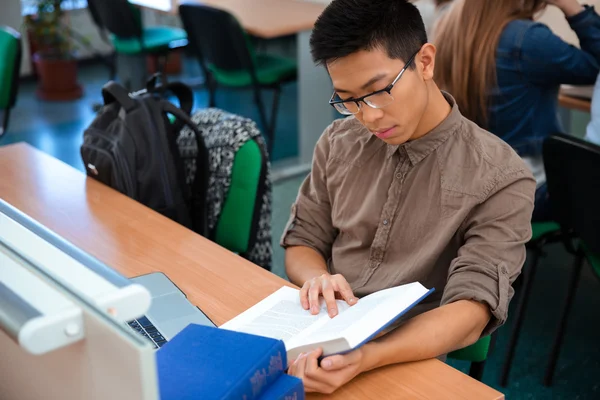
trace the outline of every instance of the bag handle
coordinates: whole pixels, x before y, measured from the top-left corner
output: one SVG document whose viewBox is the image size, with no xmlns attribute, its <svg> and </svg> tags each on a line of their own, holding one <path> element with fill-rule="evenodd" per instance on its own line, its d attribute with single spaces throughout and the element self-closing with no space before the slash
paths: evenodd
<svg viewBox="0 0 600 400">
<path fill-rule="evenodd" d="M 123 86 L 118 83 L 113 81 L 109 81 L 103 86 L 102 91 L 103 100 L 105 105 L 112 104 L 110 103 L 117 102 L 127 112 L 131 111 L 137 107 L 137 103 L 130 97 L 128 92 Z"/>
<path fill-rule="evenodd" d="M 192 90 L 186 84 L 179 82 L 167 82 L 166 78 L 163 78 L 160 73 L 155 73 L 152 77 L 148 79 L 146 86 L 148 92 L 163 94 L 165 92 L 170 92 L 176 96 L 182 109 L 189 115 L 191 115 L 194 101 Z M 158 79 L 162 79 L 162 84 L 157 85 Z"/>
</svg>

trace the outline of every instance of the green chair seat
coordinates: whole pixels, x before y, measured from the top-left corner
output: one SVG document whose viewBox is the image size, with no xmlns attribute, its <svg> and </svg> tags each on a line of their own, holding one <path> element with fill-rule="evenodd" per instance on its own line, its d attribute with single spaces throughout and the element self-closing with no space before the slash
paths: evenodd
<svg viewBox="0 0 600 400">
<path fill-rule="evenodd" d="M 532 237 L 530 241 L 534 241 L 538 239 L 544 235 L 551 232 L 560 231 L 560 227 L 557 223 L 553 222 L 534 222 L 531 224 L 532 228 Z"/>
<path fill-rule="evenodd" d="M 143 46 L 137 38 L 120 38 L 111 34 L 111 39 L 117 53 L 135 55 L 143 53 L 141 52 L 152 53 L 169 50 L 175 42 L 179 42 L 183 40 L 187 40 L 187 33 L 182 29 L 164 26 L 150 27 L 144 28 L 142 36 Z"/>
<path fill-rule="evenodd" d="M 469 346 L 452 352 L 448 354 L 448 358 L 473 362 L 481 362 L 486 360 L 487 358 L 491 340 L 491 336 L 486 336 L 481 338 L 475 343 Z"/>
<path fill-rule="evenodd" d="M 215 234 L 215 242 L 233 252 L 241 254 L 247 252 L 249 247 L 258 189 L 260 181 L 263 162 L 263 156 L 259 146 L 254 140 L 248 140 L 235 154 L 231 177 L 231 184 L 218 221 Z"/>
<path fill-rule="evenodd" d="M 259 84 L 264 85 L 270 85 L 296 77 L 297 70 L 297 66 L 295 61 L 284 57 L 264 54 L 255 55 L 255 71 Z M 242 87 L 252 85 L 252 79 L 250 73 L 246 70 L 223 70 L 210 65 L 208 67 L 219 84 L 235 87 Z"/>
</svg>

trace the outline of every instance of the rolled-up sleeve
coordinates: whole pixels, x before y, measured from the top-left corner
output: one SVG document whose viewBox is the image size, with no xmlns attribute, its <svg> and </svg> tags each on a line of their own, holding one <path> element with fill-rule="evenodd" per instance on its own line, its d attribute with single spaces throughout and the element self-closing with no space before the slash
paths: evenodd
<svg viewBox="0 0 600 400">
<path fill-rule="evenodd" d="M 305 246 L 313 249 L 320 253 L 326 261 L 330 258 L 332 245 L 337 232 L 332 223 L 330 198 L 327 187 L 327 163 L 330 151 L 330 132 L 332 128 L 331 125 L 323 134 L 317 143 L 314 152 L 311 172 L 301 186 L 296 200 L 292 206 L 289 220 L 283 232 L 280 243 L 283 248 L 294 246 Z"/>
<path fill-rule="evenodd" d="M 535 181 L 527 171 L 521 171 L 504 178 L 486 199 L 473 209 L 462 225 L 464 233 L 464 241 L 450 267 L 446 286 L 441 301 L 441 305 L 463 300 L 473 300 L 485 304 L 489 307 L 492 317 L 482 336 L 489 334 L 506 322 L 509 303 L 514 293 L 512 284 L 520 273 L 526 257 L 525 245 L 531 237 L 531 219 L 534 203 Z"/>
</svg>

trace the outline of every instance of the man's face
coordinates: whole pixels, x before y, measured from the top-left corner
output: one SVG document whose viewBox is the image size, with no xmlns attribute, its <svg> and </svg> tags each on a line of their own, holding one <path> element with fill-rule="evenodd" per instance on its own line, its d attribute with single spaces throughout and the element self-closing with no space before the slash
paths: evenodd
<svg viewBox="0 0 600 400">
<path fill-rule="evenodd" d="M 360 102 L 360 109 L 355 116 L 369 131 L 388 144 L 397 145 L 413 139 L 414 136 L 428 103 L 428 95 L 427 86 L 419 67 L 415 68 L 407 68 L 391 90 L 391 95 L 393 99 L 389 105 L 377 109 Z M 385 88 L 392 83 L 405 65 L 407 60 L 391 59 L 384 50 L 377 48 L 369 51 L 362 50 L 327 64 L 328 70 L 335 90 L 340 99 L 358 98 Z M 419 54 L 411 65 L 418 64 Z"/>
</svg>

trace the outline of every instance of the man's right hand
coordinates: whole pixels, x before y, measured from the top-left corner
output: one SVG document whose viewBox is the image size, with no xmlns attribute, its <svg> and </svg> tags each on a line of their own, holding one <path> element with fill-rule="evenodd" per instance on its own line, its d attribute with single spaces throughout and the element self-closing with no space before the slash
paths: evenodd
<svg viewBox="0 0 600 400">
<path fill-rule="evenodd" d="M 341 274 L 332 275 L 326 273 L 306 281 L 300 291 L 300 299 L 302 307 L 306 310 L 310 310 L 311 314 L 315 315 L 319 313 L 319 299 L 322 294 L 327 306 L 329 316 L 332 318 L 338 314 L 336 301 L 336 297 L 341 298 L 347 302 L 350 306 L 355 305 L 358 299 L 354 296 L 349 284 Z"/>
</svg>

